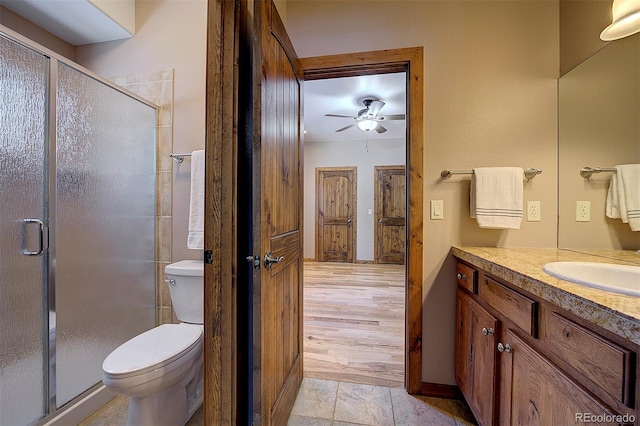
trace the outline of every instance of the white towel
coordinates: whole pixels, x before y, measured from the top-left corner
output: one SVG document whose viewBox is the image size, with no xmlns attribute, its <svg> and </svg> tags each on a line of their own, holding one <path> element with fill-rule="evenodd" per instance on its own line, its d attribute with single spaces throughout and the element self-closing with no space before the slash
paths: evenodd
<svg viewBox="0 0 640 426">
<path fill-rule="evenodd" d="M 480 228 L 501 229 L 519 229 L 523 213 L 523 169 L 516 167 L 487 167 L 473 169 L 470 196 L 471 217 L 475 217 Z"/>
<path fill-rule="evenodd" d="M 187 244 L 188 249 L 204 249 L 204 192 L 205 182 L 204 178 L 205 174 L 205 150 L 192 151 L 191 162 L 191 180 L 190 201 L 189 220 Z"/>
<path fill-rule="evenodd" d="M 623 223 L 629 223 L 632 231 L 640 231 L 640 164 L 615 165 L 616 172 L 611 178 L 606 201 L 606 216 L 613 219 L 622 219 Z"/>
</svg>

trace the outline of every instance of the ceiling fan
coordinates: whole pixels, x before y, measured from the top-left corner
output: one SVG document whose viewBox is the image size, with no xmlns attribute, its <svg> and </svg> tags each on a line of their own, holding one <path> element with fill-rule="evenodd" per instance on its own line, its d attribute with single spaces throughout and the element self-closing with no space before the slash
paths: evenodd
<svg viewBox="0 0 640 426">
<path fill-rule="evenodd" d="M 379 133 L 383 133 L 388 130 L 381 124 L 383 121 L 400 120 L 405 120 L 405 114 L 378 115 L 385 103 L 376 99 L 370 98 L 366 98 L 361 101 L 364 104 L 365 108 L 359 111 L 357 116 L 353 116 L 334 114 L 325 114 L 326 117 L 345 118 L 355 119 L 357 122 L 336 130 L 336 132 L 341 132 L 357 125 L 361 130 L 366 131 L 375 130 Z"/>
</svg>

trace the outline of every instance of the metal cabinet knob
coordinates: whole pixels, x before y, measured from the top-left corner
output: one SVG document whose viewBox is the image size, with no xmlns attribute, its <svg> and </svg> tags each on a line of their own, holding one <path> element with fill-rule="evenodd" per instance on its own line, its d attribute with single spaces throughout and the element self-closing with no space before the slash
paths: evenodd
<svg viewBox="0 0 640 426">
<path fill-rule="evenodd" d="M 462 273 L 458 273 L 457 275 L 457 279 L 460 280 L 466 280 L 466 274 Z"/>
<path fill-rule="evenodd" d="M 494 335 L 494 331 L 493 328 L 489 328 L 483 327 L 482 330 L 482 334 L 486 336 L 492 336 Z"/>
<path fill-rule="evenodd" d="M 502 353 L 502 352 L 506 352 L 510 353 L 512 350 L 511 346 L 507 343 L 506 344 L 498 343 L 497 348 L 498 351 Z"/>
</svg>

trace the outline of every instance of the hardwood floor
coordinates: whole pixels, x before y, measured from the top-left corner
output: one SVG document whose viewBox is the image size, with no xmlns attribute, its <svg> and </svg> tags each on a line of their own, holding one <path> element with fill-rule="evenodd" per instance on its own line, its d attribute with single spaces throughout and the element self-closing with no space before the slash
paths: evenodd
<svg viewBox="0 0 640 426">
<path fill-rule="evenodd" d="M 304 377 L 391 387 L 404 387 L 405 280 L 403 265 L 348 264 L 344 263 L 312 262 L 306 261 L 304 267 Z"/>
</svg>

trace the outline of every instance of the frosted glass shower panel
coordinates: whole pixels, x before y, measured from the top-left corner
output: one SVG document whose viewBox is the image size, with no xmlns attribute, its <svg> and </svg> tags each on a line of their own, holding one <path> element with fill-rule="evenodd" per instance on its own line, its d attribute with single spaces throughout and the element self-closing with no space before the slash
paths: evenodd
<svg viewBox="0 0 640 426">
<path fill-rule="evenodd" d="M 114 349 L 134 336 L 155 326 L 155 156 L 156 110 L 74 69 L 61 64 L 58 70 L 57 96 L 57 150 L 56 261 L 57 271 L 56 294 L 57 330 L 57 405 L 60 406 L 101 380 L 103 359 Z"/>
<path fill-rule="evenodd" d="M 44 415 L 43 394 L 44 390 L 45 356 L 44 346 L 43 281 L 46 256 L 25 256 L 22 250 L 37 251 L 38 239 L 32 236 L 40 231 L 22 219 L 38 219 L 46 223 L 44 212 L 46 118 L 48 59 L 29 49 L 0 36 L 0 277 L 0 397 L 0 425 L 30 424 Z"/>
</svg>

